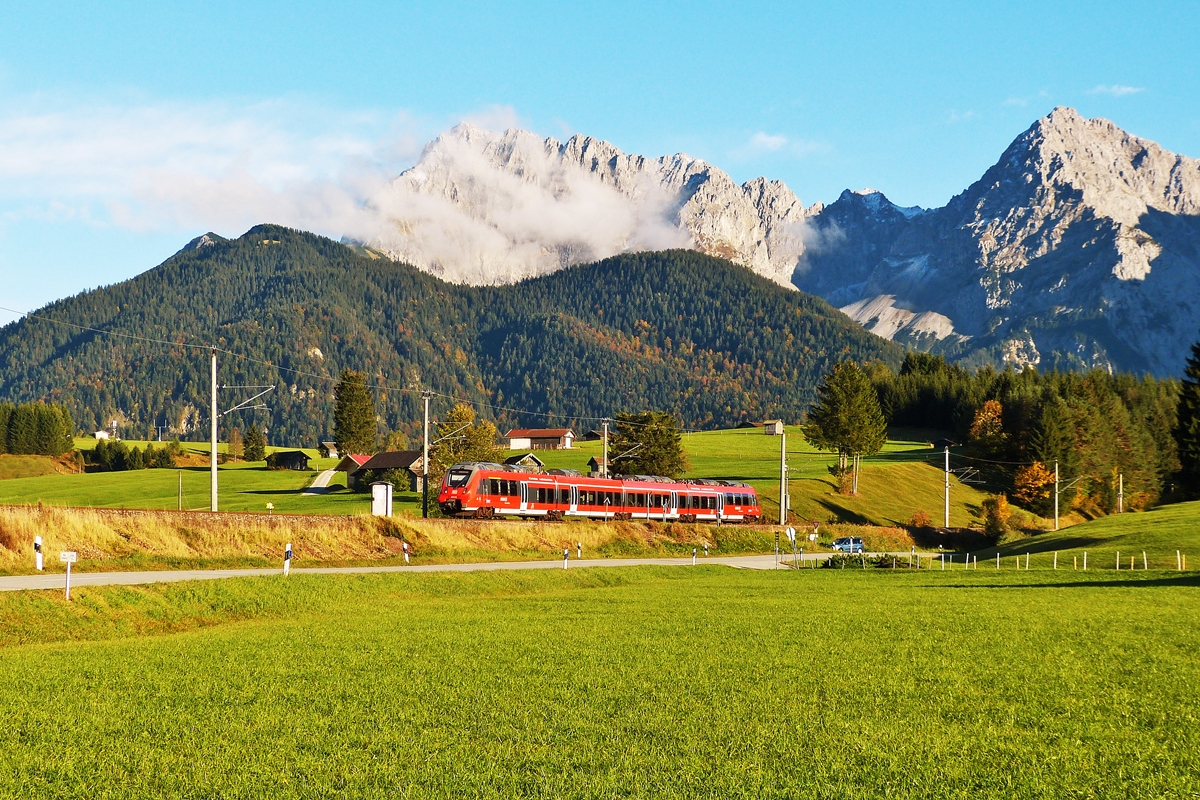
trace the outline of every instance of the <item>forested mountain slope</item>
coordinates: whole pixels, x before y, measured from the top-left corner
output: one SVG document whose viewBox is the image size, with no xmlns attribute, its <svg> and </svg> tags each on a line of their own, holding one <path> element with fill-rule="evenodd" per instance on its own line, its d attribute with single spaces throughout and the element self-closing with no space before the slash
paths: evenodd
<svg viewBox="0 0 1200 800">
<path fill-rule="evenodd" d="M 482 403 L 554 415 L 549 417 L 498 410 L 487 413 L 503 424 L 555 422 L 594 427 L 590 419 L 632 409 L 655 408 L 676 411 L 687 425 L 708 427 L 773 416 L 797 419 L 829 364 L 844 357 L 899 364 L 901 349 L 866 332 L 818 298 L 783 288 L 727 261 L 684 250 L 623 255 L 507 287 L 452 286 L 409 266 L 317 236 L 273 226 L 259 226 L 235 240 L 202 236 L 163 264 L 131 280 L 57 302 L 0 330 L 0 398 L 17 401 L 44 399 L 64 402 L 85 431 L 119 420 L 124 437 L 152 435 L 156 424 L 184 437 L 207 424 L 208 351 L 187 346 L 215 344 L 237 355 L 221 354 L 220 383 L 231 385 L 276 385 L 263 412 L 242 412 L 222 422 L 228 427 L 266 424 L 272 443 L 311 443 L 331 429 L 333 381 L 343 368 L 362 370 L 381 388 L 375 392 L 382 428 L 417 433 L 422 388 Z M 226 408 L 253 391 L 230 388 L 221 394 Z M 57 324 L 51 319 L 125 335 L 108 335 Z"/>
</svg>

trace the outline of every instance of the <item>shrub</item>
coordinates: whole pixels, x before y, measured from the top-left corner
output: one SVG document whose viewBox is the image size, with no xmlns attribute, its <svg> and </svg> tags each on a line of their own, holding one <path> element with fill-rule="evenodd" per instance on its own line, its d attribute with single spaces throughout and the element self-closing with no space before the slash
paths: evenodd
<svg viewBox="0 0 1200 800">
<path fill-rule="evenodd" d="M 913 513 L 909 523 L 909 526 L 913 528 L 927 528 L 931 526 L 931 522 L 930 515 L 926 512 L 922 510 L 918 510 Z"/>
<path fill-rule="evenodd" d="M 1012 513 L 1006 495 L 1002 493 L 998 495 L 992 495 L 984 499 L 980 505 L 983 513 L 984 529 L 985 534 L 994 540 L 998 540 L 1010 530 L 1010 524 Z"/>
</svg>

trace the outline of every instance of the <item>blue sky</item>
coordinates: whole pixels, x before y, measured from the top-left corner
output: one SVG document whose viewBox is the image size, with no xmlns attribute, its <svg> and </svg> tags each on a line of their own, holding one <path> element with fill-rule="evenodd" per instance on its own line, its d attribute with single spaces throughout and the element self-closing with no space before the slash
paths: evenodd
<svg viewBox="0 0 1200 800">
<path fill-rule="evenodd" d="M 843 188 L 875 187 L 901 205 L 939 206 L 982 174 L 1013 138 L 1056 105 L 1069 105 L 1181 153 L 1200 157 L 1200 16 L 1194 3 L 988 3 L 829 3 L 562 4 L 238 3 L 177 4 L 126 2 L 79 7 L 7 4 L 0 40 L 0 305 L 23 309 L 146 270 L 207 229 L 234 236 L 259 220 L 300 224 L 339 236 L 337 215 L 322 217 L 322 194 L 398 172 L 413 161 L 425 141 L 464 118 L 493 126 L 516 125 L 562 139 L 577 131 L 609 140 L 624 150 L 653 156 L 683 151 L 717 165 L 739 181 L 762 175 L 783 180 L 807 203 L 833 200 Z"/>
</svg>

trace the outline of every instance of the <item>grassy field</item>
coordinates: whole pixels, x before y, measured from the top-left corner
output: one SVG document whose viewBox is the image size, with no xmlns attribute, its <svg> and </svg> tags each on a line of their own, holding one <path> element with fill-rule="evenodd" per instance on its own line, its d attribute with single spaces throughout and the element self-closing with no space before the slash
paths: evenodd
<svg viewBox="0 0 1200 800">
<path fill-rule="evenodd" d="M 1082 553 L 1087 551 L 1089 570 L 1115 570 L 1118 552 L 1122 555 L 1121 569 L 1130 569 L 1129 557 L 1135 558 L 1134 568 L 1141 570 L 1146 562 L 1150 568 L 1177 568 L 1177 551 L 1189 558 L 1189 566 L 1200 567 L 1200 501 L 1167 505 L 1144 512 L 1114 515 L 1087 522 L 1057 531 L 1015 540 L 978 553 L 980 560 L 994 556 L 997 551 L 1011 564 L 1013 558 L 1029 553 L 1031 567 L 1051 567 L 1056 551 L 1060 569 L 1072 569 L 1076 558 L 1082 563 Z"/>
<path fill-rule="evenodd" d="M 825 521 L 835 518 L 843 521 L 886 526 L 907 524 L 915 511 L 922 510 L 940 525 L 943 505 L 943 475 L 940 458 L 923 440 L 903 439 L 888 441 L 880 455 L 865 459 L 857 498 L 838 494 L 827 468 L 835 462 L 832 454 L 816 452 L 802 437 L 798 427 L 787 427 L 787 441 L 792 513 L 799 519 Z M 684 434 L 683 441 L 692 468 L 686 476 L 745 481 L 753 485 L 765 501 L 768 519 L 778 519 L 780 456 L 780 437 L 766 435 L 762 429 L 738 429 Z M 951 526 L 966 526 L 975 520 L 984 493 L 951 477 Z M 550 467 L 577 469 L 586 473 L 588 459 L 602 454 L 601 442 L 579 442 L 572 451 L 540 451 L 536 454 Z"/>
<path fill-rule="evenodd" d="M 756 798 L 945 797 L 1194 797 L 1200 790 L 1200 608 L 1197 575 L 1101 574 L 816 571 L 754 573 L 704 566 L 464 575 L 299 576 L 142 587 L 81 588 L 70 606 L 52 592 L 0 594 L 0 795 L 8 797 L 736 797 Z"/>
<path fill-rule="evenodd" d="M 942 512 L 943 475 L 936 455 L 920 440 L 890 440 L 880 455 L 865 460 L 857 498 L 838 494 L 827 468 L 834 461 L 830 454 L 814 453 L 795 427 L 787 429 L 793 516 L 798 520 L 835 521 L 885 526 L 906 525 L 916 511 L 923 511 L 940 524 Z M 178 472 L 184 475 L 184 509 L 208 509 L 208 468 L 195 466 L 182 469 L 78 475 L 49 475 L 0 481 L 0 504 L 31 504 L 168 509 L 176 508 Z M 688 476 L 747 481 L 763 496 L 767 520 L 778 520 L 780 438 L 765 435 L 760 428 L 685 434 L 683 442 L 692 466 Z M 353 514 L 369 512 L 369 496 L 341 490 L 316 497 L 300 494 L 317 473 L 267 471 L 259 464 L 221 465 L 221 510 L 264 512 L 269 501 L 280 513 Z M 964 526 L 974 523 L 983 493 L 952 478 L 951 525 Z M 587 473 L 587 459 L 602 454 L 601 442 L 581 442 L 571 451 L 538 451 L 549 468 L 571 468 Z M 413 493 L 399 493 L 394 504 L 399 512 L 419 512 L 419 497 Z M 186 452 L 207 453 L 206 444 L 184 443 Z M 336 464 L 335 459 L 315 460 L 314 467 L 327 468 Z M 96 441 L 85 437 L 76 444 L 93 447 Z M 345 487 L 345 476 L 339 474 L 333 485 Z M 146 442 L 127 442 L 144 448 Z"/>
</svg>

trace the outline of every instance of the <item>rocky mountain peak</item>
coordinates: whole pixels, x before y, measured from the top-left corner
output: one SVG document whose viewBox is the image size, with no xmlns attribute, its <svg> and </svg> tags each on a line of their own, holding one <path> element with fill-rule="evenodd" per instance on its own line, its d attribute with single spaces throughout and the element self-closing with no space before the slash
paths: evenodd
<svg viewBox="0 0 1200 800">
<path fill-rule="evenodd" d="M 788 287 L 804 248 L 801 226 L 811 213 L 782 182 L 757 179 L 740 186 L 721 170 L 682 153 L 652 159 L 623 151 L 606 141 L 578 134 L 563 142 L 513 128 L 500 133 L 462 123 L 427 145 L 417 163 L 397 178 L 378 202 L 389 226 L 368 244 L 451 281 L 463 283 L 505 283 L 623 252 L 687 247 L 731 260 Z"/>
</svg>

